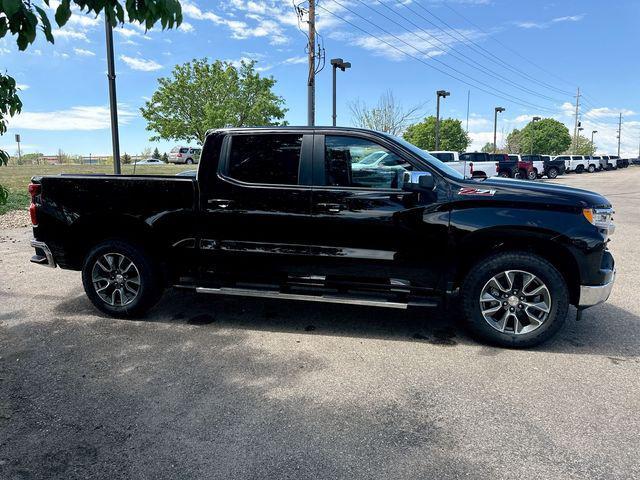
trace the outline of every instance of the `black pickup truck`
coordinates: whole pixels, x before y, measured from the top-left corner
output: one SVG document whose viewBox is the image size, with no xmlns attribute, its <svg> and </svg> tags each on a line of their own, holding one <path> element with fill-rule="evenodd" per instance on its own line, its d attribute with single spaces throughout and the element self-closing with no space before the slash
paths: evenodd
<svg viewBox="0 0 640 480">
<path fill-rule="evenodd" d="M 165 287 L 177 287 L 209 294 L 266 297 L 396 308 L 457 306 L 471 331 L 490 342 L 507 346 L 531 346 L 549 338 L 563 325 L 570 303 L 582 309 L 607 300 L 614 282 L 614 261 L 606 246 L 613 229 L 611 204 L 599 194 L 567 187 L 505 179 L 465 180 L 461 174 L 408 142 L 388 135 L 361 129 L 285 127 L 217 130 L 208 133 L 196 177 L 69 175 L 34 177 L 31 182 L 34 263 L 81 271 L 85 292 L 97 308 L 113 316 L 139 316 L 155 304 Z"/>
</svg>

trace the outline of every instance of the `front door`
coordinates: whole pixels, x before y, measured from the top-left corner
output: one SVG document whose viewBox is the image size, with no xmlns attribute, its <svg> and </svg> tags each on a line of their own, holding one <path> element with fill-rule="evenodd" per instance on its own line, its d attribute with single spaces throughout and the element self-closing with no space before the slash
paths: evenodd
<svg viewBox="0 0 640 480">
<path fill-rule="evenodd" d="M 285 131 L 281 132 L 230 133 L 224 140 L 217 174 L 213 175 L 201 196 L 204 223 L 202 236 L 199 240 L 202 258 L 211 271 L 224 278 L 241 278 L 260 282 L 276 280 L 297 269 L 301 262 L 308 254 L 311 191 L 310 178 L 311 155 L 313 135 Z"/>
<path fill-rule="evenodd" d="M 315 138 L 312 205 L 313 221 L 313 238 L 310 246 L 313 257 L 313 273 L 320 275 L 342 276 L 375 281 L 408 280 L 413 284 L 431 288 L 437 285 L 446 262 L 449 215 L 444 208 L 448 194 L 447 187 L 440 176 L 432 172 L 436 178 L 436 186 L 433 191 L 418 192 L 403 188 L 404 173 L 408 171 L 429 171 L 429 167 L 392 143 L 368 134 L 336 135 L 326 133 Z"/>
</svg>

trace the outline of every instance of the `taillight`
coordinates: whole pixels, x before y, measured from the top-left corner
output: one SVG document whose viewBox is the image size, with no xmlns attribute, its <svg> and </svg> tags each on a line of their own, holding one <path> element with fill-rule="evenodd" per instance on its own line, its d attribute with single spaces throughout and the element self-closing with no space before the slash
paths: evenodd
<svg viewBox="0 0 640 480">
<path fill-rule="evenodd" d="M 496 172 L 499 172 L 500 168 L 499 170 L 499 162 L 497 162 L 495 163 L 496 167 Z"/>
<path fill-rule="evenodd" d="M 177 156 L 178 158 L 182 158 L 182 154 L 180 153 L 178 153 Z"/>
<path fill-rule="evenodd" d="M 473 162 L 470 162 L 469 167 L 470 165 L 470 175 L 473 176 Z"/>
<path fill-rule="evenodd" d="M 35 201 L 37 196 L 41 194 L 41 185 L 39 184 L 30 183 L 28 187 L 28 191 L 31 197 L 31 203 L 29 208 L 29 212 L 32 224 L 35 226 L 38 224 L 37 217 L 36 205 Z"/>
</svg>

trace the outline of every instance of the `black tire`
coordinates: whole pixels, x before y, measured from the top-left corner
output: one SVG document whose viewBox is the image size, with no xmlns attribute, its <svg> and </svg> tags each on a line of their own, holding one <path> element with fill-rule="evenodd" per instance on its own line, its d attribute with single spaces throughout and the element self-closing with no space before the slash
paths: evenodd
<svg viewBox="0 0 640 480">
<path fill-rule="evenodd" d="M 148 254 L 140 247 L 129 242 L 113 239 L 100 243 L 90 251 L 85 260 L 82 270 L 82 279 L 84 288 L 88 297 L 97 309 L 111 316 L 122 318 L 140 317 L 158 301 L 163 291 L 163 285 L 160 272 L 156 264 Z M 104 261 L 106 255 L 110 255 L 113 260 L 113 255 L 123 257 L 131 261 L 137 274 L 138 284 L 136 296 L 127 303 L 123 301 L 122 291 L 112 299 L 117 304 L 110 304 L 99 295 L 98 290 L 101 284 L 97 283 L 105 280 L 95 280 L 94 271 L 105 276 L 105 269 L 100 269 L 96 264 L 100 259 L 104 265 L 111 267 L 111 263 Z M 115 289 L 115 277 L 106 294 Z M 123 290 L 126 286 L 122 283 L 120 289 L 129 296 L 129 291 Z M 124 272 L 125 283 L 128 272 Z M 121 305 L 117 305 L 119 298 Z"/>
<path fill-rule="evenodd" d="M 506 347 L 519 348 L 531 347 L 543 343 L 559 331 L 566 319 L 569 305 L 569 294 L 565 280 L 556 268 L 546 260 L 536 255 L 524 252 L 505 252 L 488 257 L 476 264 L 467 275 L 461 289 L 463 313 L 464 320 L 471 333 L 477 337 L 490 343 Z M 496 275 L 508 270 L 520 270 L 531 273 L 544 282 L 550 295 L 550 301 L 551 307 L 547 317 L 539 327 L 527 333 L 516 334 L 512 331 L 502 332 L 491 326 L 482 313 L 479 300 L 481 292 L 487 283 Z"/>
<path fill-rule="evenodd" d="M 534 169 L 527 174 L 527 176 L 528 180 L 532 180 L 532 181 L 537 179 L 538 177 L 537 173 Z"/>
<path fill-rule="evenodd" d="M 547 174 L 548 178 L 553 179 L 557 178 L 559 173 L 559 171 L 557 168 L 553 167 L 549 168 L 549 169 Z"/>
<path fill-rule="evenodd" d="M 185 163 L 186 164 L 190 165 L 194 163 L 192 159 L 188 158 Z"/>
<path fill-rule="evenodd" d="M 588 172 L 590 173 L 594 173 L 596 169 L 595 165 L 591 164 L 590 164 L 588 168 Z"/>
<path fill-rule="evenodd" d="M 578 165 L 575 170 L 576 173 L 580 174 L 584 172 L 584 166 L 582 165 Z"/>
<path fill-rule="evenodd" d="M 499 172 L 498 176 L 504 178 L 508 178 L 510 177 L 509 173 L 505 171 L 500 171 L 502 172 Z"/>
</svg>

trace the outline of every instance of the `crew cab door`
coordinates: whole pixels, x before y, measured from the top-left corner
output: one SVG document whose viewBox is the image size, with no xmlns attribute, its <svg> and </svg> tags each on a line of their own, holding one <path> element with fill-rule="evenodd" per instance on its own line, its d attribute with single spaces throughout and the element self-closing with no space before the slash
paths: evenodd
<svg viewBox="0 0 640 480">
<path fill-rule="evenodd" d="M 435 287 L 441 278 L 447 252 L 448 213 L 443 207 L 448 197 L 448 187 L 440 176 L 431 171 L 437 184 L 433 190 L 418 192 L 403 188 L 403 174 L 408 171 L 429 171 L 429 167 L 416 161 L 414 157 L 375 136 L 337 133 L 332 133 L 315 137 L 312 203 L 313 220 L 310 267 L 313 274 L 341 278 L 375 281 L 408 280 L 413 284 L 431 288 Z M 386 154 L 382 161 L 372 164 L 361 161 L 371 154 L 380 151 Z"/>
<path fill-rule="evenodd" d="M 202 234 L 199 242 L 203 261 L 219 275 L 239 276 L 262 279 L 288 273 L 308 253 L 311 189 L 310 180 L 311 157 L 313 138 L 311 134 L 291 132 L 258 132 L 229 132 L 222 143 L 220 160 L 216 174 L 205 180 L 209 184 L 201 186 Z"/>
</svg>

